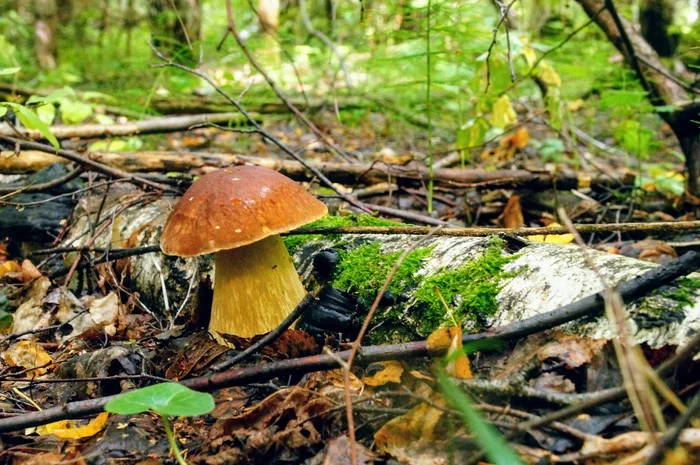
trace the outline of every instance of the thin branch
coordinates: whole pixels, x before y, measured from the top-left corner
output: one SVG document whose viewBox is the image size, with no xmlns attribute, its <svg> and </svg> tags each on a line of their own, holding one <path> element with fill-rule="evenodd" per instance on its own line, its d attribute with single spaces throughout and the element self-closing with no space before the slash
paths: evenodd
<svg viewBox="0 0 700 465">
<path fill-rule="evenodd" d="M 285 331 L 305 312 L 311 302 L 315 299 L 314 295 L 307 293 L 292 312 L 273 330 L 265 335 L 260 339 L 250 346 L 230 359 L 214 365 L 210 367 L 211 371 L 216 372 L 220 372 L 225 370 L 246 359 L 251 355 L 274 342 Z"/>
<path fill-rule="evenodd" d="M 78 177 L 84 170 L 83 166 L 79 166 L 64 175 L 44 183 L 35 184 L 31 184 L 19 187 L 9 186 L 0 186 L 0 194 L 10 194 L 29 193 L 45 191 L 64 184 Z M 3 200 L 6 196 L 2 196 Z"/>
<path fill-rule="evenodd" d="M 248 121 L 265 139 L 270 141 L 286 154 L 298 162 L 310 171 L 328 187 L 338 194 L 342 199 L 366 212 L 366 208 L 359 206 L 357 202 L 345 194 L 317 168 L 308 163 L 305 159 L 294 152 L 279 140 L 263 128 L 243 106 L 238 101 L 234 99 L 211 79 L 208 75 L 203 72 L 172 61 L 160 52 L 149 40 L 149 45 L 158 58 L 164 62 L 164 66 L 170 66 L 197 76 L 206 82 L 238 110 Z"/>
<path fill-rule="evenodd" d="M 78 163 L 84 167 L 88 168 L 114 178 L 122 178 L 124 181 L 139 184 L 145 187 L 149 187 L 168 192 L 179 192 L 178 190 L 166 185 L 147 180 L 137 175 L 132 174 L 125 171 L 102 164 L 71 150 L 61 149 L 56 149 L 48 145 L 31 141 L 26 141 L 10 137 L 0 135 L 0 141 L 4 141 L 16 147 L 24 148 L 34 150 L 56 155 L 74 162 Z"/>
<path fill-rule="evenodd" d="M 694 221 L 635 223 L 589 224 L 574 224 L 575 229 L 580 233 L 598 233 L 611 232 L 634 233 L 665 233 L 683 231 L 700 230 L 700 220 Z M 425 235 L 431 233 L 433 228 L 428 227 L 396 225 L 398 226 L 362 226 L 340 227 L 310 227 L 295 229 L 281 235 L 320 234 L 325 235 L 338 234 L 355 234 L 388 235 L 400 234 L 407 235 Z M 484 227 L 449 228 L 435 232 L 434 236 L 471 237 L 485 237 L 500 234 L 520 236 L 569 234 L 568 228 L 562 226 L 552 227 L 493 228 Z"/>
<path fill-rule="evenodd" d="M 311 356 L 234 369 L 220 373 L 185 380 L 181 383 L 195 390 L 208 391 L 238 385 L 269 380 L 273 378 L 338 368 L 350 355 L 350 350 L 336 353 Z M 599 315 L 603 310 L 604 305 L 602 293 L 597 293 L 556 310 L 486 332 L 463 335 L 463 343 L 489 339 L 513 340 L 586 316 Z M 100 398 L 67 403 L 38 412 L 33 412 L 8 418 L 0 419 L 0 434 L 65 419 L 79 418 L 102 412 L 105 404 L 117 396 L 109 396 Z M 690 252 L 680 258 L 645 273 L 620 285 L 617 290 L 628 301 L 638 298 L 678 278 L 697 270 L 700 265 L 700 255 Z M 444 355 L 445 349 L 429 349 L 425 341 L 364 347 L 358 354 L 357 362 L 361 363 Z M 662 374 L 671 367 L 695 354 L 700 341 L 700 332 L 670 360 L 661 365 L 658 371 Z M 580 412 L 579 408 L 588 403 L 582 402 L 559 412 Z M 555 421 L 567 417 L 560 414 L 555 418 L 549 415 L 539 420 Z M 608 394 L 612 401 L 625 395 L 624 389 L 620 388 L 619 394 Z M 533 421 L 522 425 L 540 424 Z"/>
</svg>

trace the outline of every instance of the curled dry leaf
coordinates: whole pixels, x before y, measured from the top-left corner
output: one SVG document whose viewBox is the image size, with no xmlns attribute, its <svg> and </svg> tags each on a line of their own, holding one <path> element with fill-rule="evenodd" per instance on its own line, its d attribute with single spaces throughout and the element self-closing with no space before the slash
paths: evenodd
<svg viewBox="0 0 700 465">
<path fill-rule="evenodd" d="M 391 360 L 393 361 L 380 362 L 382 368 L 374 374 L 370 376 L 366 376 L 362 378 L 362 382 L 366 385 L 374 387 L 381 386 L 390 383 L 400 383 L 403 372 L 404 371 L 400 362 Z"/>
<path fill-rule="evenodd" d="M 285 457 L 291 462 L 299 462 L 313 454 L 318 445 L 324 442 L 324 432 L 335 426 L 331 413 L 335 405 L 331 400 L 312 391 L 298 388 L 291 388 L 277 391 L 243 414 L 222 419 L 216 422 L 210 431 L 210 441 L 201 455 L 193 458 L 192 463 L 261 463 L 264 457 Z"/>
<path fill-rule="evenodd" d="M 449 361 L 445 368 L 448 375 L 462 379 L 471 379 L 472 377 L 470 362 L 467 356 L 463 353 L 462 336 L 462 330 L 457 326 L 453 326 L 448 328 L 440 328 L 429 335 L 426 342 L 429 350 L 442 349 L 447 349 L 447 358 Z"/>
</svg>

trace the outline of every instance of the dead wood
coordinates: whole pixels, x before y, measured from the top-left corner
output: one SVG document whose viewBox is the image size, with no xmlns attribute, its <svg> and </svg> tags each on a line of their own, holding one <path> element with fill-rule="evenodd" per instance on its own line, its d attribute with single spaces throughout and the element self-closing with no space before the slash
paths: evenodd
<svg viewBox="0 0 700 465">
<path fill-rule="evenodd" d="M 182 381 L 184 385 L 196 390 L 211 391 L 222 388 L 269 380 L 273 378 L 338 368 L 350 355 L 350 349 L 341 352 L 290 359 L 244 367 Z M 102 412 L 106 404 L 117 395 L 66 403 L 40 411 L 0 419 L 0 434 L 66 419 L 76 419 Z M 628 298 L 640 295 L 695 270 L 700 264 L 700 256 L 692 253 L 664 266 L 650 271 L 641 277 L 626 283 L 619 288 L 620 293 Z M 428 349 L 426 341 L 365 347 L 359 352 L 357 363 L 364 364 L 381 361 L 445 355 L 446 349 Z M 533 427 L 569 417 L 600 404 L 623 398 L 626 391 L 623 387 L 606 391 L 604 396 L 593 398 L 565 408 L 552 414 L 522 424 L 518 429 Z M 665 361 L 656 370 L 659 375 L 663 375 L 676 366 L 694 355 L 700 342 L 700 333 L 696 333 L 694 338 L 681 348 L 675 356 Z M 498 337 L 504 339 L 523 337 L 520 331 L 510 334 L 506 328 L 499 328 L 499 331 L 464 335 L 463 343 Z M 603 297 L 599 293 L 584 299 L 595 305 L 586 312 L 602 311 Z"/>
<path fill-rule="evenodd" d="M 316 176 L 315 172 L 296 161 L 218 153 L 190 152 L 145 152 L 123 153 L 95 152 L 88 155 L 91 160 L 129 172 L 186 172 L 193 169 L 244 164 L 252 164 L 276 170 L 298 181 L 312 181 Z M 484 189 L 521 188 L 540 190 L 555 188 L 559 189 L 620 187 L 633 185 L 634 177 L 627 176 L 616 178 L 601 174 L 590 176 L 572 171 L 556 173 L 525 170 L 495 170 L 443 168 L 434 170 L 434 182 L 440 186 Z M 390 165 L 380 162 L 370 164 L 350 163 L 329 163 L 307 162 L 311 168 L 317 169 L 333 182 L 352 186 L 390 182 L 399 182 L 403 185 L 422 186 L 429 177 L 429 170 L 421 165 L 407 166 Z M 17 154 L 10 152 L 0 152 L 0 174 L 13 174 L 34 171 L 57 161 L 56 157 L 28 151 Z"/>
<path fill-rule="evenodd" d="M 589 266 L 591 260 L 610 284 L 616 285 L 654 268 L 655 264 L 626 257 L 569 246 L 530 242 L 516 238 L 505 242 L 500 253 L 510 256 L 510 261 L 502 267 L 508 276 L 500 280 L 493 315 L 484 315 L 480 321 L 462 322 L 474 329 L 507 325 L 550 311 L 600 291 L 603 287 L 597 274 Z M 424 280 L 461 267 L 480 259 L 494 244 L 491 238 L 434 236 L 428 239 L 425 247 L 427 252 L 415 276 L 416 288 L 407 288 L 400 304 L 394 303 L 384 309 L 384 313 L 393 315 L 391 320 L 384 320 L 380 326 L 384 339 L 405 340 L 410 333 L 412 339 L 427 337 L 423 302 L 416 297 L 416 289 Z M 205 256 L 187 260 L 155 254 L 131 257 L 127 268 L 132 279 L 132 289 L 139 292 L 143 301 L 154 308 L 161 308 L 163 300 L 161 273 L 167 288 L 168 300 L 178 305 L 189 295 L 186 307 L 192 310 L 197 308 L 197 297 L 200 284 L 211 280 L 214 271 L 211 257 Z M 682 284 L 676 283 L 666 292 L 628 305 L 628 322 L 634 343 L 645 343 L 654 348 L 685 344 L 693 330 L 699 330 L 700 299 L 694 298 L 692 305 L 675 300 L 674 293 L 681 290 Z M 79 209 L 74 215 L 76 222 L 61 247 L 83 247 L 87 245 L 97 248 L 121 248 L 139 245 L 157 246 L 161 229 L 175 199 L 166 198 L 155 201 L 147 205 L 127 208 L 115 216 L 114 225 L 94 240 L 90 238 L 89 214 Z M 358 235 L 295 237 L 294 257 L 301 275 L 310 280 L 314 255 L 321 250 L 334 246 L 349 250 L 375 243 L 384 254 L 402 251 L 416 239 L 414 235 Z M 611 339 L 615 329 L 603 318 L 584 323 L 566 326 L 566 330 L 590 337 Z M 103 216 L 108 219 L 119 204 L 118 197 L 125 194 L 113 188 L 115 198 L 107 201 L 103 209 Z M 90 208 L 95 212 L 101 203 L 100 195 L 94 195 L 95 205 Z M 465 282 L 461 292 L 467 292 L 469 283 Z M 510 252 L 508 247 L 518 249 L 516 253 Z M 377 292 L 382 278 L 377 278 Z M 665 308 L 662 314 L 654 310 Z"/>
<path fill-rule="evenodd" d="M 217 114 L 183 116 L 175 116 L 149 119 L 145 120 L 111 125 L 89 124 L 69 126 L 57 125 L 50 127 L 51 132 L 57 139 L 80 138 L 88 139 L 99 138 L 122 137 L 137 135 L 184 131 L 196 126 L 201 126 L 211 124 L 224 124 L 236 126 L 248 124 L 247 118 L 239 113 L 221 113 Z M 16 131 L 8 126 L 0 126 L 0 135 L 4 136 L 19 137 L 35 140 L 41 140 L 45 138 L 39 131 L 20 128 Z"/>
</svg>

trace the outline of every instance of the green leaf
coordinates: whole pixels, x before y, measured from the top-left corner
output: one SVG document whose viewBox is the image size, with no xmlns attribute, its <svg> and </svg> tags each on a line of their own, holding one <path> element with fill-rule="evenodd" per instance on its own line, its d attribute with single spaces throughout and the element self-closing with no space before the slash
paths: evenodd
<svg viewBox="0 0 700 465">
<path fill-rule="evenodd" d="M 161 383 L 125 393 L 108 402 L 104 409 L 108 412 L 122 414 L 135 414 L 144 412 L 148 410 L 164 415 L 181 417 L 202 415 L 213 411 L 215 404 L 211 394 L 198 392 L 177 383 Z"/>
<path fill-rule="evenodd" d="M 521 465 L 524 463 L 501 434 L 489 423 L 485 421 L 469 399 L 443 372 L 438 375 L 438 382 L 441 388 L 442 393 L 452 405 L 456 409 L 461 413 L 464 424 L 475 437 L 475 440 L 491 462 L 497 465 Z"/>
<path fill-rule="evenodd" d="M 60 102 L 60 107 L 63 121 L 67 124 L 80 124 L 93 113 L 93 109 L 91 105 L 78 101 L 70 99 L 62 99 Z"/>
<path fill-rule="evenodd" d="M 6 68 L 0 69 L 0 75 L 7 75 L 14 74 L 21 70 L 21 68 L 19 67 L 12 67 L 10 68 Z"/>
<path fill-rule="evenodd" d="M 9 102 L 5 102 L 1 104 L 4 105 L 9 106 L 14 109 L 18 117 L 24 126 L 30 129 L 36 130 L 49 141 L 54 148 L 60 149 L 58 141 L 52 133 L 47 125 L 31 110 L 22 105 Z"/>
<path fill-rule="evenodd" d="M 4 116 L 7 112 L 7 107 L 3 106 L 0 106 L 0 118 Z"/>
<path fill-rule="evenodd" d="M 639 121 L 633 120 L 627 120 L 621 122 L 615 129 L 615 137 L 626 151 L 633 153 L 641 157 L 645 157 L 649 154 L 654 134 L 651 130 L 642 126 Z"/>
</svg>

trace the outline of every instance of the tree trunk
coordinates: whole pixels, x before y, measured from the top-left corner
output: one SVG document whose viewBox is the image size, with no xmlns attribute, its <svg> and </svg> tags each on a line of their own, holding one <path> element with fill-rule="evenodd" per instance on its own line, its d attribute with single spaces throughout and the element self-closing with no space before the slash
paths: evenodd
<svg viewBox="0 0 700 465">
<path fill-rule="evenodd" d="M 700 183 L 698 179 L 700 172 L 700 153 L 698 153 L 698 126 L 690 120 L 698 120 L 698 106 L 691 101 L 687 92 L 677 79 L 669 78 L 674 75 L 661 61 L 658 54 L 624 18 L 620 18 L 633 51 L 629 50 L 623 36 L 609 10 L 602 11 L 607 0 L 577 0 L 589 16 L 593 18 L 609 39 L 625 58 L 626 62 L 636 70 L 641 82 L 640 72 L 644 77 L 642 83 L 652 104 L 656 106 L 672 106 L 678 108 L 671 112 L 660 112 L 661 117 L 667 122 L 677 136 L 685 157 L 688 181 L 686 189 L 693 197 L 700 197 Z"/>
<path fill-rule="evenodd" d="M 675 10 L 675 6 L 671 0 L 644 0 L 640 8 L 640 19 L 641 33 L 644 38 L 655 51 L 662 57 L 672 57 L 677 47 L 679 38 L 677 34 L 673 34 L 668 30 L 673 24 Z"/>
<path fill-rule="evenodd" d="M 40 67 L 46 70 L 51 70 L 56 68 L 57 64 L 57 46 L 56 39 L 57 25 L 58 21 L 57 16 L 58 11 L 55 0 L 34 0 L 34 12 L 35 18 L 34 22 L 35 40 L 35 53 L 37 61 Z"/>
</svg>

